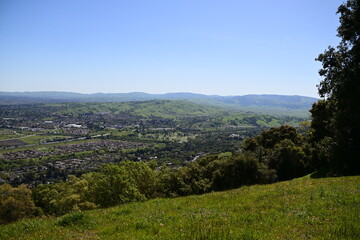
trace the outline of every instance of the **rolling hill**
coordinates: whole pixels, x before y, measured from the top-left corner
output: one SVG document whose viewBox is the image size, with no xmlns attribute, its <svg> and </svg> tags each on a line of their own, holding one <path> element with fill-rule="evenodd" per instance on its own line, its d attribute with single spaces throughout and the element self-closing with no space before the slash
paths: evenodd
<svg viewBox="0 0 360 240">
<path fill-rule="evenodd" d="M 0 226 L 0 239 L 166 239 L 360 239 L 360 233 L 360 180 L 360 176 L 316 179 L 307 176 L 293 180 L 267 185 L 244 186 L 238 189 L 222 192 L 216 192 L 202 195 L 168 199 L 155 199 L 148 201 L 121 205 L 111 208 L 80 212 L 73 212 L 58 218 L 52 217 L 22 220 L 8 225 Z"/>
<path fill-rule="evenodd" d="M 203 105 L 189 101 L 171 100 L 149 100 L 147 101 L 123 102 L 119 103 L 109 102 L 71 103 L 44 104 L 44 106 L 54 107 L 54 111 L 59 115 L 64 115 L 77 116 L 83 114 L 120 114 L 139 119 L 146 118 L 152 118 L 171 119 L 183 126 L 189 124 L 189 120 L 193 124 L 198 121 L 202 128 L 217 127 L 228 127 L 251 126 L 270 127 L 279 126 L 284 124 L 295 125 L 305 118 L 292 117 L 288 117 L 247 112 L 210 105 Z"/>
<path fill-rule="evenodd" d="M 189 93 L 178 93 L 156 94 L 151 94 L 139 92 L 127 93 L 104 93 L 84 94 L 68 92 L 0 92 L 0 104 L 34 103 L 74 102 L 122 102 L 137 101 L 160 100 L 176 100 L 189 101 L 205 105 L 210 105 L 224 107 L 228 109 L 255 112 L 259 113 L 274 114 L 303 117 L 308 116 L 308 111 L 313 103 L 318 100 L 315 98 L 300 96 L 274 95 L 258 95 L 230 96 L 208 95 Z"/>
</svg>

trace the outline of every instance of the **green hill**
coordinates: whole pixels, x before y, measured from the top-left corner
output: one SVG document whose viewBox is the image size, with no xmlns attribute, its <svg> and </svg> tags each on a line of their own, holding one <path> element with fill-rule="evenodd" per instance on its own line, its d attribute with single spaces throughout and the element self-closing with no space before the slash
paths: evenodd
<svg viewBox="0 0 360 240">
<path fill-rule="evenodd" d="M 188 126 L 190 119 L 191 124 L 204 128 L 219 127 L 224 127 L 253 126 L 268 127 L 279 126 L 283 124 L 296 124 L 306 118 L 291 117 L 245 112 L 238 110 L 231 110 L 222 107 L 206 105 L 202 105 L 188 101 L 170 100 L 152 100 L 148 101 L 127 102 L 117 103 L 69 103 L 47 104 L 43 106 L 53 107 L 56 114 L 61 115 L 77 116 L 85 114 L 93 114 L 106 113 L 126 115 L 127 117 L 144 118 L 159 118 L 176 120 L 179 125 Z"/>
<path fill-rule="evenodd" d="M 307 176 L 302 178 L 268 185 L 262 185 L 248 186 L 233 190 L 194 196 L 170 199 L 156 199 L 145 202 L 127 204 L 112 208 L 81 212 L 70 213 L 58 218 L 44 218 L 24 220 L 0 227 L 0 239 L 360 239 L 360 176 L 316 179 Z"/>
<path fill-rule="evenodd" d="M 68 103 L 56 104 L 59 106 L 66 107 L 59 111 L 60 114 L 65 114 L 76 115 L 90 113 L 102 113 L 124 114 L 136 116 L 147 117 L 151 116 L 164 118 L 168 118 L 202 116 L 206 116 L 223 113 L 225 110 L 219 107 L 209 106 L 205 106 L 185 101 L 156 100 L 149 101 L 124 102 L 120 103 Z M 51 104 L 48 106 L 52 106 Z"/>
<path fill-rule="evenodd" d="M 229 109 L 254 112 L 256 113 L 271 114 L 299 117 L 308 117 L 310 108 L 318 99 L 310 97 L 300 96 L 263 94 L 259 95 L 254 94 L 239 96 L 230 96 L 208 95 L 182 92 L 161 94 L 150 94 L 141 92 L 123 93 L 104 93 L 84 94 L 68 92 L 12 92 L 4 92 L 0 91 L 0 104 L 17 104 L 40 103 L 78 102 L 122 102 L 137 101 L 160 100 L 177 100 L 194 102 L 199 104 L 224 107 Z"/>
</svg>

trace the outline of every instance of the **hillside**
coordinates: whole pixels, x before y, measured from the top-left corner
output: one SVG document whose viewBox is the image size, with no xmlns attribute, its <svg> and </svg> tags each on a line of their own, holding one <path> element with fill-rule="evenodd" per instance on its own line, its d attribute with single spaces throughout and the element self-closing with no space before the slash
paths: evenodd
<svg viewBox="0 0 360 240">
<path fill-rule="evenodd" d="M 177 93 L 155 94 L 151 94 L 139 92 L 129 93 L 105 93 L 85 94 L 66 92 L 0 92 L 0 104 L 44 103 L 65 102 L 122 102 L 137 101 L 160 100 L 178 100 L 194 102 L 199 104 L 217 106 L 238 110 L 255 112 L 259 113 L 274 114 L 302 117 L 308 116 L 308 111 L 313 103 L 318 100 L 315 98 L 300 96 L 276 95 L 255 95 L 255 94 L 240 96 L 229 96 L 209 95 L 189 93 Z"/>
<path fill-rule="evenodd" d="M 97 113 L 110 114 L 123 114 L 135 116 L 148 117 L 150 116 L 166 118 L 189 117 L 195 117 L 208 116 L 223 113 L 225 110 L 219 107 L 209 106 L 204 106 L 190 102 L 163 100 L 150 100 L 148 101 L 136 101 L 132 102 L 110 103 L 67 103 L 55 105 L 56 106 L 62 106 L 66 108 L 61 110 L 57 113 L 76 115 L 90 113 L 99 114 Z M 53 106 L 50 103 L 49 106 Z"/>
<path fill-rule="evenodd" d="M 171 119 L 177 121 L 181 126 L 188 125 L 187 122 L 191 119 L 196 119 L 197 126 L 204 128 L 215 127 L 213 126 L 226 127 L 230 126 L 234 127 L 241 126 L 259 126 L 264 127 L 279 126 L 282 124 L 296 124 L 305 119 L 303 118 L 276 116 L 257 113 L 243 112 L 236 110 L 231 110 L 218 106 L 202 105 L 192 102 L 176 100 L 150 100 L 148 101 L 142 101 L 115 103 L 74 103 L 50 104 L 44 106 L 54 107 L 58 114 L 62 114 L 74 116 L 78 116 L 84 114 L 113 114 L 131 116 L 137 118 L 154 118 Z"/>
<path fill-rule="evenodd" d="M 145 202 L 122 205 L 112 208 L 81 212 L 70 213 L 59 218 L 46 218 L 21 221 L 0 227 L 0 239 L 360 239 L 360 176 L 316 179 L 306 176 L 301 178 L 269 185 L 262 185 L 248 186 L 229 191 L 212 193 L 203 195 L 169 199 L 156 199 Z"/>
</svg>

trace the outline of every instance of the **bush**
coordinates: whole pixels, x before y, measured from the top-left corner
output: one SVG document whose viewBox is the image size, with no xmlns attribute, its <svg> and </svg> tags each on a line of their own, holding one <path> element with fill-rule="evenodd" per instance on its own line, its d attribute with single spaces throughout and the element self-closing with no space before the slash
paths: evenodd
<svg viewBox="0 0 360 240">
<path fill-rule="evenodd" d="M 71 212 L 61 217 L 56 223 L 58 225 L 62 226 L 66 226 L 83 225 L 89 223 L 89 217 L 82 212 Z"/>
<path fill-rule="evenodd" d="M 0 224 L 5 224 L 26 217 L 30 217 L 34 215 L 36 209 L 31 197 L 32 191 L 23 185 L 19 186 L 20 187 L 15 188 L 8 184 L 0 185 Z"/>
<path fill-rule="evenodd" d="M 90 175 L 91 177 L 88 178 L 89 183 L 88 192 L 87 196 L 90 201 L 102 207 L 108 207 L 129 202 L 142 200 L 146 199 L 144 195 L 140 193 L 136 185 L 136 182 L 124 166 L 120 165 L 110 164 L 106 164 L 101 168 L 100 172 L 96 172 Z"/>
<path fill-rule="evenodd" d="M 34 197 L 36 204 L 44 210 L 47 214 L 61 215 L 71 211 L 88 210 L 97 208 L 96 204 L 88 200 L 88 194 L 89 182 L 85 174 L 82 178 L 78 178 L 70 175 L 68 181 L 66 182 L 43 186 L 36 189 L 34 193 Z"/>
</svg>

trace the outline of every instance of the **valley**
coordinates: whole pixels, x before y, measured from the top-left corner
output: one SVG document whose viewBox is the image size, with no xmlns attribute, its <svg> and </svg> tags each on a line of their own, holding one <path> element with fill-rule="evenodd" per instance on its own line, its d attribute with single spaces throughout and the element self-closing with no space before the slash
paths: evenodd
<svg viewBox="0 0 360 240">
<path fill-rule="evenodd" d="M 206 106 L 186 101 L 170 100 L 152 100 L 148 101 L 113 103 L 59 103 L 19 104 L 0 105 L 0 182 L 16 185 L 25 183 L 35 186 L 39 184 L 47 184 L 66 180 L 69 174 L 80 175 L 87 172 L 94 171 L 102 164 L 120 162 L 125 160 L 150 162 L 157 167 L 164 165 L 174 168 L 183 166 L 202 156 L 235 151 L 240 148 L 243 140 L 258 133 L 267 128 L 287 124 L 296 126 L 304 119 L 295 117 L 258 114 L 225 109 L 217 106 Z"/>
</svg>

